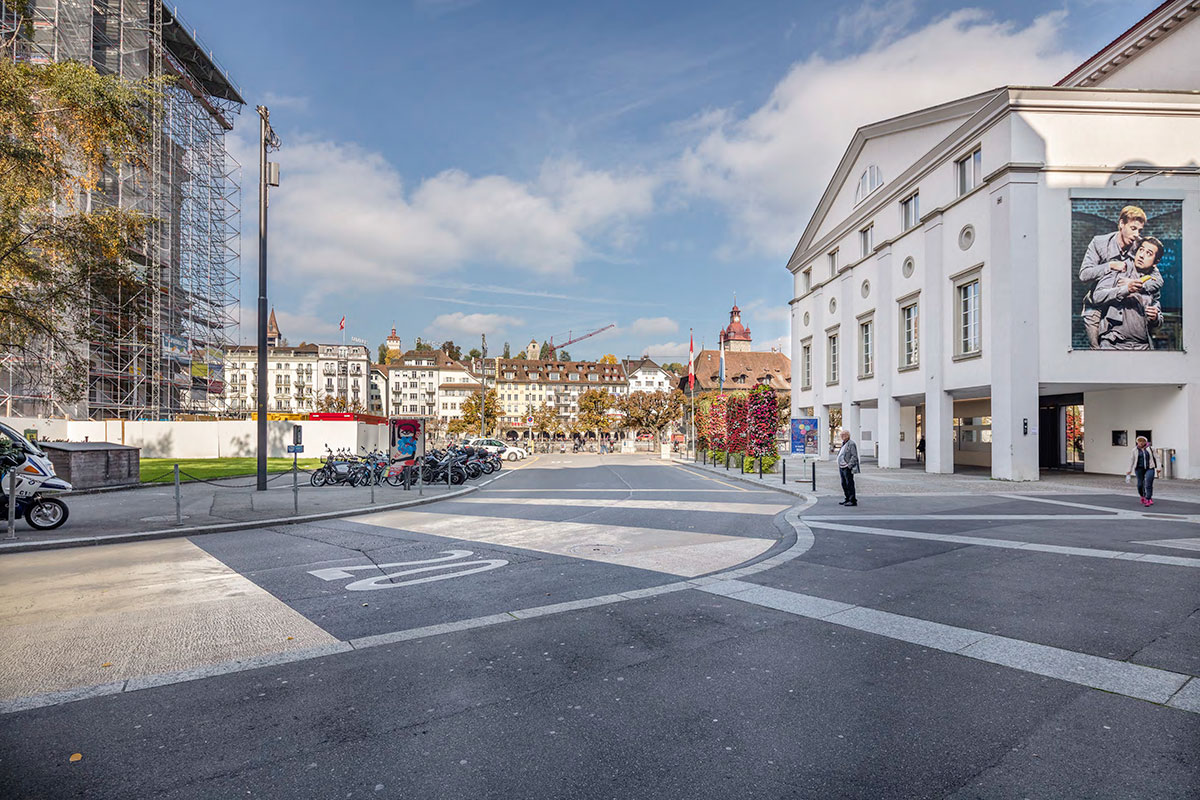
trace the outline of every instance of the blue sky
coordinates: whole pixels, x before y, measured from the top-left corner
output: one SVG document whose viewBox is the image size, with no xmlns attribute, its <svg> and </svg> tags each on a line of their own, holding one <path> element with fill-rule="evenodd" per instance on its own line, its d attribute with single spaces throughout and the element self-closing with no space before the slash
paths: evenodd
<svg viewBox="0 0 1200 800">
<path fill-rule="evenodd" d="M 610 2 L 586 4 L 489 0 L 398 0 L 394 2 L 281 0 L 181 2 L 179 12 L 239 84 L 248 103 L 228 144 L 243 165 L 242 340 L 252 341 L 256 283 L 256 103 L 266 103 L 285 146 L 276 155 L 284 178 L 271 197 L 270 298 L 289 341 L 337 341 L 337 321 L 345 313 L 348 333 L 378 344 L 395 324 L 407 347 L 418 337 L 473 347 L 486 332 L 491 351 L 614 323 L 617 328 L 570 348 L 576 359 L 614 354 L 685 360 L 689 328 L 712 347 L 735 293 L 758 346 L 786 346 L 791 282 L 784 264 L 856 126 L 998 85 L 1051 83 L 1149 11 L 1153 3 L 1075 2 L 1054 6 L 1020 2 L 968 7 L 912 0 L 891 3 L 687 2 Z"/>
</svg>

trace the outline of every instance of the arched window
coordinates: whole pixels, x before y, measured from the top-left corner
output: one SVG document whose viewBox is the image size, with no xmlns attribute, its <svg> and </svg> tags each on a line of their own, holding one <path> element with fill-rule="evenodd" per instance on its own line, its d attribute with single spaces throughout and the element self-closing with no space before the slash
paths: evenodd
<svg viewBox="0 0 1200 800">
<path fill-rule="evenodd" d="M 882 178 L 881 171 L 876 165 L 872 164 L 863 172 L 859 179 L 855 194 L 855 204 L 859 203 L 867 197 L 882 185 Z"/>
</svg>

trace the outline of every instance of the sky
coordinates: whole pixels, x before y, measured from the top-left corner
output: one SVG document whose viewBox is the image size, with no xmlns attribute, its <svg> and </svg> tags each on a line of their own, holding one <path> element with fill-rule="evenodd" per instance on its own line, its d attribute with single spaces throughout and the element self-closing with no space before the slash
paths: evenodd
<svg viewBox="0 0 1200 800">
<path fill-rule="evenodd" d="M 346 334 L 378 345 L 394 326 L 408 349 L 419 338 L 437 344 L 448 339 L 468 350 L 486 333 L 491 356 L 511 341 L 514 354 L 532 338 L 559 341 L 612 323 L 616 327 L 568 348 L 575 359 L 649 355 L 661 362 L 686 361 L 690 329 L 700 346 L 715 347 L 735 296 L 758 349 L 789 349 L 790 276 L 784 266 L 857 126 L 998 86 L 1052 84 L 1151 10 L 1154 3 L 1078 0 L 1053 6 L 1022 1 L 969 6 L 915 1 L 834 3 L 619 0 L 591 4 L 510 0 L 180 0 L 178 10 L 248 100 L 226 145 L 242 167 L 241 326 L 234 339 L 253 343 L 257 292 L 257 104 L 267 105 L 283 147 L 271 156 L 281 167 L 281 185 L 271 190 L 268 297 L 288 341 L 339 342 L 339 320 L 346 315 Z"/>
</svg>

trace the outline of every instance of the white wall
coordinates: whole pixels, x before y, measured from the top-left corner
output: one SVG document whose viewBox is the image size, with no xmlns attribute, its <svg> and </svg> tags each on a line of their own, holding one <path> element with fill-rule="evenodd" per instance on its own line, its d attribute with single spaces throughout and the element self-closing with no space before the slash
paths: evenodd
<svg viewBox="0 0 1200 800">
<path fill-rule="evenodd" d="M 1151 430 L 1153 447 L 1176 449 L 1176 476 L 1182 478 L 1200 478 L 1200 472 L 1190 460 L 1189 439 L 1193 434 L 1189 429 L 1188 390 L 1174 387 L 1143 388 L 1088 392 L 1084 394 L 1085 417 L 1084 426 L 1084 463 L 1086 472 L 1123 474 L 1128 468 L 1137 430 Z M 1112 445 L 1112 430 L 1127 430 L 1127 447 L 1117 447 Z"/>
<path fill-rule="evenodd" d="M 105 441 L 139 447 L 143 458 L 210 458 L 255 456 L 257 447 L 257 423 L 252 420 L 149 422 L 113 420 L 99 421 L 23 418 L 4 418 L 0 420 L 21 431 L 30 428 L 37 429 L 39 439 L 100 442 Z M 333 451 L 344 447 L 355 452 L 387 447 L 387 426 L 349 421 L 268 421 L 268 456 L 287 457 L 286 446 L 292 442 L 292 429 L 295 424 L 302 425 L 306 458 L 324 455 L 326 443 Z"/>
</svg>

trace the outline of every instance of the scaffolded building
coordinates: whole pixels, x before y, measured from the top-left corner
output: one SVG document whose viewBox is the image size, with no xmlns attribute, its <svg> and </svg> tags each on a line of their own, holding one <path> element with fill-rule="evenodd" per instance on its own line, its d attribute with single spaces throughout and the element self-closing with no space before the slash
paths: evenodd
<svg viewBox="0 0 1200 800">
<path fill-rule="evenodd" d="M 47 387 L 29 386 L 13 397 L 19 413 L 54 415 L 73 412 L 94 418 L 167 419 L 182 413 L 207 412 L 224 407 L 223 360 L 237 322 L 240 209 L 239 165 L 227 152 L 224 139 L 244 101 L 237 87 L 197 38 L 161 0 L 33 0 L 27 9 L 32 23 L 13 39 L 11 58 L 37 63 L 75 60 L 134 81 L 155 75 L 172 77 L 160 116 L 155 122 L 147 169 L 116 168 L 84 202 L 139 210 L 153 219 L 144 249 L 129 255 L 145 279 L 137 290 L 117 302 L 79 311 L 90 314 L 97 338 L 79 345 L 87 348 L 89 371 L 86 404 L 68 406 L 56 401 Z M 15 15 L 0 1 L 0 17 L 10 22 Z"/>
</svg>

